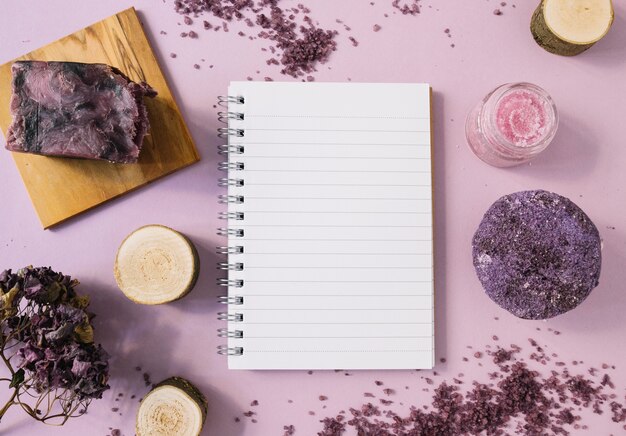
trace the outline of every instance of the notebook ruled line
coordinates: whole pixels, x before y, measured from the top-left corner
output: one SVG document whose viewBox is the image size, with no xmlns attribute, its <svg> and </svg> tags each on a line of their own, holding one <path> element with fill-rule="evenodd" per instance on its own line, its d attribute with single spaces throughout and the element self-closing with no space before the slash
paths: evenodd
<svg viewBox="0 0 626 436">
<path fill-rule="evenodd" d="M 432 308 L 402 308 L 380 309 L 373 309 L 351 308 L 253 308 L 255 309 L 238 308 L 237 310 L 242 312 L 249 311 L 376 311 L 380 312 L 389 311 L 430 311 Z"/>
<path fill-rule="evenodd" d="M 246 118 L 313 118 L 336 119 L 395 119 L 418 120 L 429 120 L 429 117 L 414 117 L 392 116 L 358 116 L 350 115 L 352 116 L 336 115 L 278 115 L 274 114 L 270 115 L 262 114 L 246 114 Z"/>
<path fill-rule="evenodd" d="M 413 293 L 411 294 L 343 294 L 338 293 L 330 294 L 302 294 L 298 293 L 297 296 L 300 297 L 335 297 L 339 298 L 348 297 L 369 297 L 373 298 L 384 297 L 430 297 L 432 293 L 418 294 Z M 281 294 L 260 294 L 252 293 L 254 294 L 237 292 L 237 296 L 250 297 L 284 297 L 289 295 Z M 296 291 L 288 291 L 294 293 L 298 291 Z"/>
<path fill-rule="evenodd" d="M 431 187 L 431 184 L 366 184 L 328 183 L 246 183 L 245 186 L 344 186 L 367 187 Z"/>
<path fill-rule="evenodd" d="M 249 238 L 243 237 L 242 240 L 257 241 L 322 241 L 327 242 L 325 241 L 360 242 L 430 242 L 432 239 L 337 239 L 305 238 Z"/>
<path fill-rule="evenodd" d="M 397 350 L 261 350 L 247 349 L 246 347 L 246 352 L 251 353 L 383 353 L 416 352 L 430 352 L 430 349 L 419 349 Z"/>
<path fill-rule="evenodd" d="M 246 266 L 245 269 L 320 269 L 324 270 L 331 269 L 359 269 L 374 270 L 379 269 L 383 270 L 394 269 L 401 269 L 408 270 L 421 269 L 428 270 L 433 268 L 431 267 L 421 267 L 417 266 L 403 267 L 387 266 L 383 267 L 361 266 L 294 266 L 282 266 Z M 312 254 L 319 254 L 317 253 L 309 253 Z"/>
<path fill-rule="evenodd" d="M 391 253 L 371 252 L 367 253 L 359 252 L 355 253 L 351 252 L 350 253 L 342 252 L 341 253 L 337 252 L 243 252 L 246 254 L 251 254 L 258 255 L 262 254 L 281 255 L 388 255 L 411 256 L 426 256 L 430 257 L 430 253 L 421 253 L 417 252 L 407 253 Z"/>
<path fill-rule="evenodd" d="M 426 225 L 314 225 L 316 224 L 309 225 L 301 224 L 297 225 L 287 224 L 246 224 L 242 223 L 237 225 L 240 227 L 307 227 L 344 228 L 342 227 L 352 228 L 356 227 L 363 228 L 429 228 L 432 226 Z"/>
<path fill-rule="evenodd" d="M 260 172 L 269 172 L 273 173 L 280 172 L 287 172 L 306 173 L 304 172 L 322 173 L 326 172 L 331 173 L 389 173 L 393 174 L 402 173 L 417 174 L 430 173 L 429 170 L 418 171 L 420 170 L 410 170 L 406 171 L 402 170 L 316 170 L 294 169 L 290 170 L 274 169 L 250 169 L 246 168 L 245 171 Z"/>
<path fill-rule="evenodd" d="M 427 157 L 378 157 L 346 156 L 265 156 L 251 155 L 247 154 L 244 155 L 245 159 L 253 158 L 258 159 L 277 159 L 275 158 L 284 159 L 329 159 L 333 160 L 340 159 L 347 159 L 354 160 L 358 159 L 377 160 L 400 160 L 404 161 L 409 160 L 431 160 Z"/>
<path fill-rule="evenodd" d="M 251 131 L 266 131 L 289 132 L 351 132 L 355 132 L 362 133 L 360 132 L 374 133 L 378 132 L 383 133 L 430 133 L 430 130 L 387 130 L 365 129 L 284 129 L 262 128 L 246 128 L 246 130 Z"/>
<path fill-rule="evenodd" d="M 364 322 L 297 322 L 250 322 L 244 321 L 242 322 L 238 322 L 237 325 L 249 325 L 253 324 L 264 325 L 432 325 L 432 322 L 370 322 L 372 321 Z"/>
<path fill-rule="evenodd" d="M 271 142 L 245 141 L 245 145 L 313 145 L 317 146 L 322 145 L 343 145 L 366 146 L 383 146 L 387 147 L 392 146 L 408 146 L 431 147 L 430 143 L 380 143 L 382 142 L 374 143 L 357 143 L 335 142 L 275 142 L 273 141 Z M 233 143 L 232 145 L 244 145 L 242 144 L 237 144 Z"/>
<path fill-rule="evenodd" d="M 248 200 L 252 199 L 257 200 L 349 200 L 382 201 L 380 200 L 389 201 L 430 201 L 430 198 L 422 198 L 418 197 L 412 198 L 403 198 L 381 197 L 371 197 L 367 198 L 363 197 L 266 197 L 250 196 L 246 196 L 245 199 Z"/>
<path fill-rule="evenodd" d="M 246 210 L 245 213 L 277 213 L 282 214 L 286 213 L 307 214 L 373 214 L 394 214 L 392 215 L 400 214 L 423 215 L 431 215 L 431 212 L 418 212 L 384 211 L 316 211 L 301 211 L 279 210 L 274 211 L 252 210 Z"/>
<path fill-rule="evenodd" d="M 244 339 L 414 339 L 431 338 L 431 336 L 254 336 L 246 335 Z"/>
<path fill-rule="evenodd" d="M 382 281 L 366 280 L 362 281 L 348 280 L 287 280 L 245 280 L 246 283 L 430 283 L 430 280 L 416 281 L 408 281 L 386 280 Z"/>
</svg>

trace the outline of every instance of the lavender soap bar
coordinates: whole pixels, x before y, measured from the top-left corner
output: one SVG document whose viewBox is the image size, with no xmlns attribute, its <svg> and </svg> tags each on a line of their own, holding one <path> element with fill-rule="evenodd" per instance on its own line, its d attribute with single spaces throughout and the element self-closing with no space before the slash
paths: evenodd
<svg viewBox="0 0 626 436">
<path fill-rule="evenodd" d="M 117 69 L 104 64 L 90 64 L 67 62 L 17 61 L 12 66 L 12 88 L 11 111 L 14 120 L 8 130 L 7 150 L 44 155 L 105 160 L 117 163 L 136 163 L 139 156 L 144 138 L 150 128 L 143 96 L 154 97 L 157 93 L 146 83 L 136 84 Z"/>
<path fill-rule="evenodd" d="M 513 193 L 500 198 L 487 211 L 473 238 L 473 261 L 478 276 L 488 296 L 499 305 L 518 317 L 528 319 L 547 319 L 564 313 L 578 306 L 598 284 L 601 267 L 601 240 L 597 228 L 585 213 L 570 200 L 557 194 L 540 190 Z"/>
</svg>

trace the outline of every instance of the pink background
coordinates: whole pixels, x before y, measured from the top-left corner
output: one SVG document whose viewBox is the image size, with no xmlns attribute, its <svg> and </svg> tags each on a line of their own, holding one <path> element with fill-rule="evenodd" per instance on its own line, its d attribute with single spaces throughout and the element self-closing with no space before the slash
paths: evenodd
<svg viewBox="0 0 626 436">
<path fill-rule="evenodd" d="M 535 2 L 519 1 L 516 8 L 505 6 L 501 17 L 492 14 L 500 2 L 479 0 L 448 2 L 425 1 L 422 14 L 415 17 L 392 14 L 391 0 L 377 0 L 374 6 L 363 0 L 324 0 L 307 3 L 323 26 L 339 28 L 334 19 L 341 18 L 354 30 L 339 34 L 339 49 L 315 76 L 318 81 L 431 82 L 434 92 L 437 357 L 447 357 L 447 364 L 437 363 L 438 380 L 464 372 L 467 378 L 486 380 L 486 369 L 460 361 L 468 344 L 485 345 L 495 332 L 503 342 L 525 344 L 531 335 L 567 361 L 583 359 L 586 364 L 598 366 L 605 361 L 619 365 L 613 378 L 622 397 L 626 383 L 626 372 L 618 373 L 626 358 L 624 342 L 626 297 L 626 220 L 625 122 L 626 106 L 626 4 L 616 2 L 616 20 L 610 34 L 587 53 L 571 59 L 548 54 L 535 45 L 527 27 Z M 147 392 L 135 367 L 140 364 L 156 382 L 171 375 L 185 376 L 195 382 L 207 396 L 211 406 L 204 435 L 281 435 L 283 424 L 295 424 L 298 435 L 312 435 L 321 428 L 318 419 L 363 403 L 363 391 L 380 392 L 372 382 L 377 379 L 396 389 L 395 410 L 405 414 L 409 404 L 429 403 L 430 394 L 422 392 L 424 372 L 356 372 L 350 378 L 336 372 L 228 372 L 225 360 L 215 354 L 218 309 L 214 247 L 224 242 L 215 233 L 218 213 L 216 111 L 212 106 L 231 80 L 245 80 L 247 76 L 288 80 L 264 63 L 268 54 L 260 51 L 261 44 L 236 36 L 239 26 L 231 24 L 231 33 L 199 31 L 198 41 L 179 38 L 181 17 L 174 13 L 171 1 L 22 1 L 4 2 L 0 22 L 0 62 L 4 62 L 133 5 L 137 8 L 203 157 L 200 163 L 51 230 L 43 232 L 9 153 L 0 149 L 0 268 L 45 264 L 80 278 L 82 291 L 92 296 L 97 338 L 112 355 L 111 390 L 91 407 L 87 416 L 71 421 L 64 428 L 51 428 L 31 421 L 18 409 L 11 410 L 0 426 L 1 434 L 107 434 L 110 426 L 132 435 L 137 402 L 127 397 Z M 570 197 L 584 209 L 596 223 L 604 239 L 602 282 L 580 308 L 545 323 L 519 320 L 500 309 L 484 295 L 472 268 L 470 240 L 484 212 L 501 194 L 540 187 Z M 550 92 L 559 108 L 562 122 L 554 144 L 533 163 L 507 170 L 491 168 L 474 157 L 464 143 L 464 117 L 468 110 L 493 87 L 511 81 L 532 81 Z M 148 222 L 171 226 L 189 235 L 199 248 L 203 269 L 196 289 L 182 301 L 157 307 L 134 305 L 117 290 L 112 272 L 115 251 L 126 234 Z M 587 419 L 593 434 L 620 433 L 621 429 L 606 416 Z M 256 424 L 245 418 L 238 424 L 232 419 L 248 409 L 258 412 Z M 361 43 L 355 49 L 347 38 L 352 35 Z M 562 331 L 559 337 L 547 331 L 548 327 Z M 120 391 L 125 395 L 121 402 L 113 401 Z M 320 394 L 330 397 L 324 404 L 317 399 Z M 121 406 L 122 417 L 109 410 Z M 261 405 L 251 409 L 250 401 L 257 399 Z M 383 26 L 379 33 L 371 31 L 374 24 Z M 443 33 L 449 27 L 452 38 Z"/>
</svg>

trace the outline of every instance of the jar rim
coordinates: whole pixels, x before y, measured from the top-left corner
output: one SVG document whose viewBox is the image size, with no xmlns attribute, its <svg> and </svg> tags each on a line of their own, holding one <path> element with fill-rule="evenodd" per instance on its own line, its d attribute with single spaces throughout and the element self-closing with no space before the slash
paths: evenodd
<svg viewBox="0 0 626 436">
<path fill-rule="evenodd" d="M 527 82 L 515 82 L 500 85 L 489 94 L 485 98 L 478 117 L 479 122 L 485 135 L 492 136 L 490 139 L 499 144 L 509 152 L 514 155 L 524 156 L 530 154 L 537 154 L 545 149 L 554 138 L 559 122 L 559 118 L 556 106 L 553 100 L 547 91 L 537 85 Z M 507 139 L 501 132 L 496 123 L 496 111 L 502 98 L 514 89 L 520 89 L 532 92 L 542 99 L 549 112 L 547 118 L 554 120 L 549 129 L 542 138 L 532 145 L 524 146 L 520 146 Z"/>
</svg>

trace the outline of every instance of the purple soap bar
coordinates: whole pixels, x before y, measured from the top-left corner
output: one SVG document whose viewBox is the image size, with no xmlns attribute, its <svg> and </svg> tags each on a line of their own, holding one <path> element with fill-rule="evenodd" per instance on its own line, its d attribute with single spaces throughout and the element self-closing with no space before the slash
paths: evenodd
<svg viewBox="0 0 626 436">
<path fill-rule="evenodd" d="M 11 111 L 14 120 L 8 130 L 6 149 L 13 151 L 45 155 L 106 160 L 118 163 L 136 163 L 141 150 L 144 137 L 147 133 L 149 126 L 146 108 L 143 101 L 143 96 L 154 97 L 157 93 L 146 83 L 136 84 L 117 69 L 104 64 L 90 64 L 67 62 L 17 61 L 12 66 L 12 88 Z"/>
<path fill-rule="evenodd" d="M 585 213 L 570 200 L 557 194 L 541 190 L 518 192 L 502 197 L 493 204 L 485 214 L 473 238 L 473 260 L 476 272 L 488 296 L 500 306 L 518 317 L 526 319 L 547 319 L 564 313 L 578 306 L 598 284 L 601 267 L 601 240 L 597 228 Z"/>
</svg>

